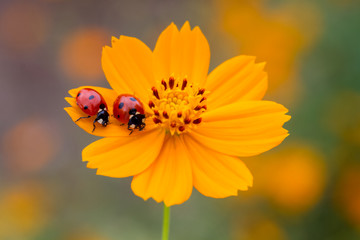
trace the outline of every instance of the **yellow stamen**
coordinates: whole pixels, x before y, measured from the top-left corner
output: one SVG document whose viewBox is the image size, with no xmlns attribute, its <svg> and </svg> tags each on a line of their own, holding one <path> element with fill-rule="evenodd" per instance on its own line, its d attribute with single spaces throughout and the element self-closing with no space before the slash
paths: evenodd
<svg viewBox="0 0 360 240">
<path fill-rule="evenodd" d="M 172 76 L 167 80 L 162 80 L 157 82 L 156 86 L 153 86 L 150 91 L 151 97 L 148 104 L 151 109 L 153 114 L 151 117 L 155 123 L 164 128 L 173 135 L 176 133 L 179 134 L 191 131 L 192 128 L 196 128 L 201 122 L 201 114 L 207 110 L 206 101 L 206 96 L 208 93 L 204 88 L 200 88 L 195 84 L 189 83 L 187 79 L 176 79 Z"/>
</svg>

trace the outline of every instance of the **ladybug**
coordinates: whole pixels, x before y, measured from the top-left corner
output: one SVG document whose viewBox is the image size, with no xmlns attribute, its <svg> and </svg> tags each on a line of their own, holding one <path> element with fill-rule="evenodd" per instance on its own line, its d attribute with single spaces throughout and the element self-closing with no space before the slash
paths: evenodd
<svg viewBox="0 0 360 240">
<path fill-rule="evenodd" d="M 144 108 L 142 103 L 139 99 L 134 96 L 130 94 L 122 94 L 118 96 L 114 102 L 113 109 L 113 116 L 117 119 L 122 123 L 124 124 L 128 124 L 128 130 L 130 130 L 131 131 L 129 135 L 133 133 L 134 129 L 139 129 L 139 131 L 142 131 L 145 127 L 145 121 Z"/>
<path fill-rule="evenodd" d="M 107 109 L 107 105 L 102 95 L 95 90 L 90 88 L 82 88 L 78 93 L 76 97 L 76 102 L 82 111 L 88 115 L 87 117 L 81 117 L 74 122 L 76 122 L 84 118 L 89 118 L 92 116 L 96 115 L 96 117 L 94 121 L 93 122 L 93 133 L 95 129 L 95 123 L 97 122 L 101 124 L 105 127 L 109 124 L 109 114 Z"/>
</svg>

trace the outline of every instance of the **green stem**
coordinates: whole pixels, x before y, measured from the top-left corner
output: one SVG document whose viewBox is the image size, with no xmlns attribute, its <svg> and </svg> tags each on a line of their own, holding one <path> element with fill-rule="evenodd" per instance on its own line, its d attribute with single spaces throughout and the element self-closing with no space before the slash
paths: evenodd
<svg viewBox="0 0 360 240">
<path fill-rule="evenodd" d="M 169 234 L 170 218 L 170 207 L 167 207 L 164 203 L 163 218 L 163 227 L 162 236 L 162 240 L 168 240 L 169 238 Z"/>
</svg>

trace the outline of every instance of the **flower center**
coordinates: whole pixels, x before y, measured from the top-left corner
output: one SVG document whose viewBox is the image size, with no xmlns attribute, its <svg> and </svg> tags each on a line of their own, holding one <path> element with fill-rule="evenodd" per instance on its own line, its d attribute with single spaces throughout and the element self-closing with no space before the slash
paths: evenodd
<svg viewBox="0 0 360 240">
<path fill-rule="evenodd" d="M 206 97 L 207 93 L 204 88 L 200 88 L 195 84 L 189 84 L 186 78 L 181 80 L 171 77 L 167 80 L 158 81 L 156 86 L 152 87 L 151 92 L 152 95 L 149 102 L 149 106 L 153 112 L 152 119 L 155 123 L 165 128 L 173 135 L 176 133 L 179 134 L 187 132 L 196 127 L 200 124 L 202 120 L 200 116 L 203 112 L 207 110 L 206 103 Z"/>
</svg>

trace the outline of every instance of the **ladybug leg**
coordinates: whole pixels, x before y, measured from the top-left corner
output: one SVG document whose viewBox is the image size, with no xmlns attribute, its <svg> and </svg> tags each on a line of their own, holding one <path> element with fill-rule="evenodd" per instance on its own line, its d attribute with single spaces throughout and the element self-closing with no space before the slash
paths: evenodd
<svg viewBox="0 0 360 240">
<path fill-rule="evenodd" d="M 145 128 L 145 124 L 143 122 L 139 127 L 139 131 L 141 131 Z"/>
<path fill-rule="evenodd" d="M 128 134 L 131 135 L 133 133 L 134 129 L 135 128 L 130 128 L 130 125 L 128 125 L 128 130 L 132 131 Z"/>
<path fill-rule="evenodd" d="M 86 117 L 79 117 L 75 122 L 79 121 L 80 119 L 89 118 L 92 116 L 88 116 Z"/>
<path fill-rule="evenodd" d="M 95 124 L 97 120 L 95 119 L 93 123 L 93 129 L 92 131 L 93 133 L 96 127 Z"/>
<path fill-rule="evenodd" d="M 145 127 L 146 126 L 145 121 L 145 115 L 140 114 L 139 117 L 140 115 L 139 131 L 142 131 Z"/>
<path fill-rule="evenodd" d="M 129 135 L 131 135 L 133 132 L 135 128 L 136 130 L 137 124 L 136 126 L 136 122 L 133 121 L 135 120 L 134 117 L 131 117 L 128 123 L 128 130 L 129 130 L 131 131 Z"/>
</svg>

